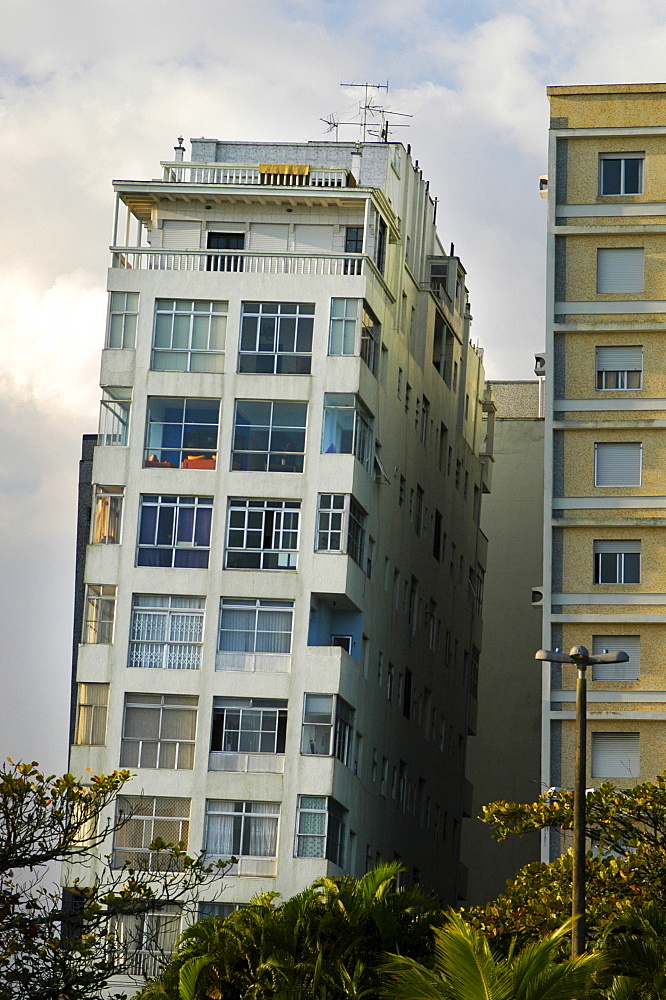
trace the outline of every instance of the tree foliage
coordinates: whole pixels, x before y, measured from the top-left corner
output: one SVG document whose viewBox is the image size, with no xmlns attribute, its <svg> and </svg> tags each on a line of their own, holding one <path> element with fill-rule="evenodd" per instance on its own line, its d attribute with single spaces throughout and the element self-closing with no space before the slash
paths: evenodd
<svg viewBox="0 0 666 1000">
<path fill-rule="evenodd" d="M 118 921 L 126 917 L 140 918 L 172 906 L 189 904 L 197 887 L 220 877 L 229 863 L 207 866 L 202 859 L 188 856 L 182 845 L 169 845 L 157 840 L 149 849 L 162 852 L 170 860 L 157 872 L 134 867 L 113 868 L 110 857 L 100 859 L 98 850 L 109 836 L 131 817 L 103 820 L 105 812 L 130 778 L 130 771 L 116 771 L 109 775 L 90 775 L 84 785 L 71 774 L 45 776 L 35 762 L 14 764 L 10 759 L 0 770 L 0 1000 L 86 1000 L 97 997 L 112 975 L 123 972 L 128 957 L 116 936 Z M 44 866 L 53 861 L 75 866 L 64 894 L 49 884 L 49 872 Z"/>
<path fill-rule="evenodd" d="M 348 876 L 320 878 L 304 891 L 279 904 L 275 893 L 264 893 L 254 898 L 249 906 L 238 910 L 225 918 L 207 918 L 185 930 L 172 960 L 157 984 L 150 984 L 138 995 L 143 1000 L 182 1000 L 183 972 L 188 969 L 196 971 L 194 992 L 187 994 L 189 1000 L 208 997 L 220 1000 L 269 1000 L 297 1000 L 314 996 L 326 1000 L 368 1000 L 376 996 L 381 980 L 378 969 L 386 951 L 398 951 L 426 961 L 432 942 L 432 926 L 445 920 L 434 898 L 416 888 L 398 890 L 395 883 L 402 866 L 394 863 L 380 866 L 359 879 Z M 200 959 L 207 959 L 207 963 L 194 966 Z"/>
</svg>

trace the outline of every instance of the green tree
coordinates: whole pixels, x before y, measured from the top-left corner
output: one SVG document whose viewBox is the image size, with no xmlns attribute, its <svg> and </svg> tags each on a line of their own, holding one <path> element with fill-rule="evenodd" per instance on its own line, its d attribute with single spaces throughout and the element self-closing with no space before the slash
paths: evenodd
<svg viewBox="0 0 666 1000">
<path fill-rule="evenodd" d="M 378 968 L 386 951 L 398 951 L 426 961 L 432 944 L 432 925 L 444 920 L 435 898 L 415 888 L 400 890 L 395 885 L 402 866 L 394 862 L 374 869 L 359 879 L 348 876 L 320 878 L 302 892 L 279 904 L 274 893 L 259 895 L 249 905 L 224 918 L 206 918 L 184 931 L 173 959 L 159 980 L 167 997 L 179 1000 L 179 972 L 194 958 L 210 958 L 210 963 L 201 969 L 196 996 L 236 1000 L 250 997 L 254 1000 L 296 1000 L 314 995 L 323 1000 L 363 1000 L 376 996 L 381 980 Z M 157 997 L 148 986 L 140 995 L 142 1000 Z"/>
<path fill-rule="evenodd" d="M 557 961 L 560 944 L 572 927 L 570 920 L 553 933 L 518 950 L 514 945 L 506 957 L 494 954 L 484 934 L 468 925 L 460 915 L 451 913 L 445 926 L 435 930 L 434 958 L 430 967 L 403 956 L 393 955 L 381 970 L 388 976 L 380 995 L 391 1000 L 570 1000 L 597 995 L 591 977 L 602 968 L 601 956 L 589 954 L 575 960 Z"/>
<path fill-rule="evenodd" d="M 602 943 L 612 977 L 607 990 L 609 1000 L 662 1000 L 666 994 L 666 909 L 655 903 L 648 903 L 639 910 L 627 907 L 610 920 L 604 932 Z"/>
<path fill-rule="evenodd" d="M 118 922 L 127 917 L 136 924 L 169 907 L 187 905 L 198 887 L 220 877 L 228 863 L 208 867 L 201 857 L 191 858 L 181 846 L 156 841 L 149 850 L 160 851 L 160 872 L 128 866 L 121 870 L 113 869 L 110 858 L 99 858 L 99 847 L 131 817 L 102 820 L 131 776 L 127 770 L 89 777 L 84 784 L 70 774 L 45 776 L 35 762 L 14 764 L 11 760 L 0 768 L 0 1000 L 85 1000 L 97 998 L 111 976 L 124 971 L 127 955 L 117 935 Z M 78 876 L 71 875 L 64 893 L 50 886 L 47 864 L 61 862 L 75 866 Z"/>
</svg>

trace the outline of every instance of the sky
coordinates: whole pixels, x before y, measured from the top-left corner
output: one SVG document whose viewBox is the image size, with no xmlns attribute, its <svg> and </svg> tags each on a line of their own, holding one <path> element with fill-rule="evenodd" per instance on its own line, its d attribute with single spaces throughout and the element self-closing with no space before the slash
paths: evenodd
<svg viewBox="0 0 666 1000">
<path fill-rule="evenodd" d="M 538 175 L 545 173 L 548 123 L 546 85 L 664 81 L 666 77 L 666 6 L 659 0 L 429 0 L 123 0 L 0 0 L 0 455 L 0 756 L 39 761 L 48 772 L 66 769 L 77 478 L 81 434 L 96 431 L 99 395 L 98 376 L 106 307 L 105 281 L 113 213 L 112 179 L 147 179 L 160 176 L 159 161 L 171 160 L 178 136 L 199 137 L 235 140 L 288 141 L 334 138 L 321 119 L 354 120 L 362 91 L 341 87 L 341 82 L 388 83 L 389 90 L 374 93 L 378 104 L 411 117 L 392 137 L 410 144 L 438 203 L 438 228 L 445 247 L 452 241 L 467 271 L 474 322 L 471 335 L 483 345 L 488 378 L 533 378 L 534 355 L 544 342 L 545 202 L 538 197 Z M 357 127 L 340 127 L 339 139 L 357 140 Z"/>
</svg>

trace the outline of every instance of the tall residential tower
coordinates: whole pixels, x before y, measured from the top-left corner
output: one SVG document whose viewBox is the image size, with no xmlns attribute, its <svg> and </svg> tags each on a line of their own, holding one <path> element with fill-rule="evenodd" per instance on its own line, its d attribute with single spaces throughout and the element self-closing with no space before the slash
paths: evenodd
<svg viewBox="0 0 666 1000">
<path fill-rule="evenodd" d="M 239 857 L 219 900 L 203 901 L 202 912 L 221 911 L 269 888 L 288 896 L 324 873 L 362 873 L 381 859 L 402 858 L 409 880 L 421 881 L 451 903 L 465 894 L 465 872 L 459 862 L 460 823 L 471 798 L 464 767 L 467 736 L 474 726 L 486 541 L 479 527 L 481 495 L 488 490 L 492 409 L 485 401 L 481 352 L 469 342 L 470 313 L 463 266 L 438 242 L 429 187 L 402 144 L 253 144 L 197 139 L 188 163 L 181 144 L 159 180 L 115 182 L 117 205 L 109 284 L 108 330 L 101 371 L 101 425 L 82 495 L 91 517 L 83 516 L 71 763 L 73 772 L 128 766 L 136 775 L 122 804 L 133 814 L 112 844 L 115 863 L 144 860 L 153 837 L 186 842 L 191 853 Z"/>
</svg>

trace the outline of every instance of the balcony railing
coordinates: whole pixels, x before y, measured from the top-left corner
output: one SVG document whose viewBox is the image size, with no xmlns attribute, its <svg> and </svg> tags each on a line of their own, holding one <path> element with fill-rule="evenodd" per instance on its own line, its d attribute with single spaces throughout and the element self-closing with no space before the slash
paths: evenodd
<svg viewBox="0 0 666 1000">
<path fill-rule="evenodd" d="M 345 275 L 356 276 L 365 274 L 365 258 L 359 254 L 321 255 L 304 255 L 296 253 L 254 253 L 250 251 L 238 251 L 162 250 L 112 247 L 112 267 L 128 269 L 203 271 L 236 273 L 241 272 L 257 274 L 286 274 L 340 276 Z"/>
<path fill-rule="evenodd" d="M 269 673 L 273 672 L 280 673 L 289 673 L 291 668 L 291 654 L 285 654 L 230 652 L 217 651 L 215 669 L 219 671 L 236 671 Z"/>
<path fill-rule="evenodd" d="M 210 771 L 254 772 L 275 773 L 284 773 L 284 754 L 240 753 L 217 751 L 210 751 L 208 769 Z"/>
<path fill-rule="evenodd" d="M 239 858 L 238 863 L 231 866 L 225 873 L 225 877 L 230 876 L 254 876 L 275 877 L 277 874 L 277 859 L 273 858 L 247 856 Z"/>
<path fill-rule="evenodd" d="M 349 186 L 350 172 L 343 168 L 312 168 L 306 173 L 301 173 L 260 171 L 257 166 L 247 165 L 230 165 L 170 162 L 163 162 L 163 180 L 168 183 L 213 184 L 218 185 L 250 185 L 304 187 L 341 188 Z"/>
</svg>

